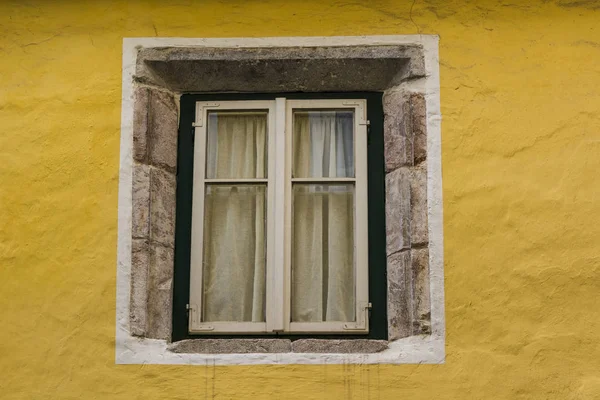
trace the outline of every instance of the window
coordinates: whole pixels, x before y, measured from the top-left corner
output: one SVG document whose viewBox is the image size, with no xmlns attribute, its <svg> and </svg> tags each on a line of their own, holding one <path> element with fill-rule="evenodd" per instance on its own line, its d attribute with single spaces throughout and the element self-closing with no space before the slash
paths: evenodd
<svg viewBox="0 0 600 400">
<path fill-rule="evenodd" d="M 441 180 L 438 38 L 430 35 L 401 36 L 212 39 L 208 38 L 124 38 L 118 252 L 117 266 L 116 363 L 204 364 L 209 361 L 224 365 L 236 364 L 436 363 L 444 360 L 443 244 Z M 368 301 L 372 306 L 365 315 L 369 331 L 282 331 L 246 332 L 206 331 L 190 334 L 189 318 L 192 230 L 196 104 L 200 102 L 266 101 L 277 104 L 277 98 L 286 98 L 286 102 L 305 100 L 367 100 L 367 196 Z M 267 169 L 263 178 L 269 180 L 268 164 L 272 159 L 266 149 Z M 266 323 L 266 288 L 274 283 L 265 277 L 265 325 Z M 272 303 L 287 310 L 290 304 Z"/>
<path fill-rule="evenodd" d="M 295 94 L 243 96 L 239 95 L 204 96 L 184 95 L 181 100 L 182 112 L 180 127 L 174 316 L 173 339 L 208 336 L 273 335 L 308 337 L 326 336 L 386 338 L 385 295 L 385 227 L 383 223 L 383 157 L 377 155 L 382 149 L 381 121 L 381 93 L 325 94 L 325 98 Z M 378 119 L 374 124 L 376 140 L 368 140 L 369 112 Z M 182 313 L 184 300 L 186 313 Z"/>
</svg>

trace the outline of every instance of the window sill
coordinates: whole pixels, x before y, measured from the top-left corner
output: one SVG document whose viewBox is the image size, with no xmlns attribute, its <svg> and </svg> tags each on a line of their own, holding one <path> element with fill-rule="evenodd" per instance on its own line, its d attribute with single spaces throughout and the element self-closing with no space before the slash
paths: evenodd
<svg viewBox="0 0 600 400">
<path fill-rule="evenodd" d="M 283 338 L 271 339 L 193 339 L 180 341 L 168 345 L 167 350 L 176 353 L 219 354 L 277 353 L 361 353 L 377 353 L 388 349 L 388 342 L 383 340 L 355 339 L 346 340 L 308 339 L 292 340 Z"/>
<path fill-rule="evenodd" d="M 149 339 L 141 339 L 129 336 L 125 332 L 117 342 L 116 363 L 123 364 L 201 365 L 209 363 L 216 365 L 271 365 L 304 364 L 308 365 L 331 364 L 437 364 L 445 362 L 444 337 L 429 335 L 413 336 L 390 342 L 370 340 L 364 342 L 374 342 L 381 347 L 385 344 L 385 349 L 375 352 L 364 352 L 357 343 L 353 353 L 341 345 L 336 348 L 334 344 L 328 349 L 313 344 L 312 350 L 308 348 L 293 352 L 293 348 L 289 351 L 267 352 L 227 353 L 201 353 L 192 352 L 195 348 L 186 349 L 182 352 L 172 348 L 175 344 L 168 344 L 165 340 Z M 375 344 L 368 345 L 375 349 Z M 281 339 L 265 339 L 277 341 Z"/>
</svg>

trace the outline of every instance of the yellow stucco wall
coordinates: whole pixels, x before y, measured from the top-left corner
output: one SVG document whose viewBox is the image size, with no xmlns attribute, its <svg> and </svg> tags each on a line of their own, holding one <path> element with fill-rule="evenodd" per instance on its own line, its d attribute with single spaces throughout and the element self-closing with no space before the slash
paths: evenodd
<svg viewBox="0 0 600 400">
<path fill-rule="evenodd" d="M 107 1 L 0 1 L 0 397 L 4 399 L 442 399 L 600 399 L 600 1 L 450 1 L 434 0 L 396 1 L 156 1 L 144 3 Z M 122 38 L 136 36 L 221 37 L 392 34 L 437 33 L 440 37 L 447 341 L 447 359 L 444 365 L 357 366 L 262 366 L 234 367 L 114 365 L 116 247 Z"/>
</svg>

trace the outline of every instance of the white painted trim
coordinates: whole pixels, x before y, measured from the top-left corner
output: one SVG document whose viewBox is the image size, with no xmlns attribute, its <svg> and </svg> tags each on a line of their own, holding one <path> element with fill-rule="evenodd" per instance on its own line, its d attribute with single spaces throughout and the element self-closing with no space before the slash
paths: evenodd
<svg viewBox="0 0 600 400">
<path fill-rule="evenodd" d="M 286 364 L 390 364 L 445 363 L 444 279 L 443 264 L 443 214 L 442 199 L 440 87 L 438 46 L 439 38 L 435 35 L 394 35 L 390 36 L 317 37 L 243 38 L 123 38 L 123 67 L 118 222 L 116 310 L 116 332 L 115 361 L 119 364 L 171 364 L 204 365 L 208 362 L 219 365 Z M 417 83 L 424 86 L 427 110 L 428 154 L 428 211 L 432 334 L 428 336 L 414 336 L 390 342 L 389 349 L 379 353 L 369 354 L 323 354 L 301 353 L 238 354 L 178 354 L 167 351 L 167 341 L 150 339 L 139 339 L 129 335 L 129 303 L 130 293 L 132 209 L 133 83 L 136 62 L 137 48 L 142 47 L 271 47 L 385 45 L 396 45 L 401 44 L 416 44 L 424 47 L 426 77 Z"/>
</svg>

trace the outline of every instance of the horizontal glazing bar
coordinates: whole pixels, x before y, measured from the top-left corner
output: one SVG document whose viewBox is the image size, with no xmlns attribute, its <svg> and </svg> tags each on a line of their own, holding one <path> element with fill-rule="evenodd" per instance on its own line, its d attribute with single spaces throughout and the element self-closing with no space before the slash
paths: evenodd
<svg viewBox="0 0 600 400">
<path fill-rule="evenodd" d="M 352 183 L 356 181 L 356 178 L 352 178 L 332 177 L 331 178 L 325 177 L 310 177 L 306 178 L 292 178 L 292 183 Z"/>
<path fill-rule="evenodd" d="M 269 110 L 263 110 L 265 111 L 259 110 L 258 111 L 248 110 L 248 111 L 236 109 L 232 110 L 220 109 L 216 109 L 218 110 L 212 110 L 208 111 L 212 114 L 231 116 L 235 116 L 239 115 L 243 116 L 260 115 L 262 116 L 267 114 Z"/>
<path fill-rule="evenodd" d="M 206 179 L 203 181 L 207 184 L 261 184 L 268 183 L 268 179 L 264 178 L 240 178 L 238 179 L 234 178 L 229 179 Z"/>
</svg>

